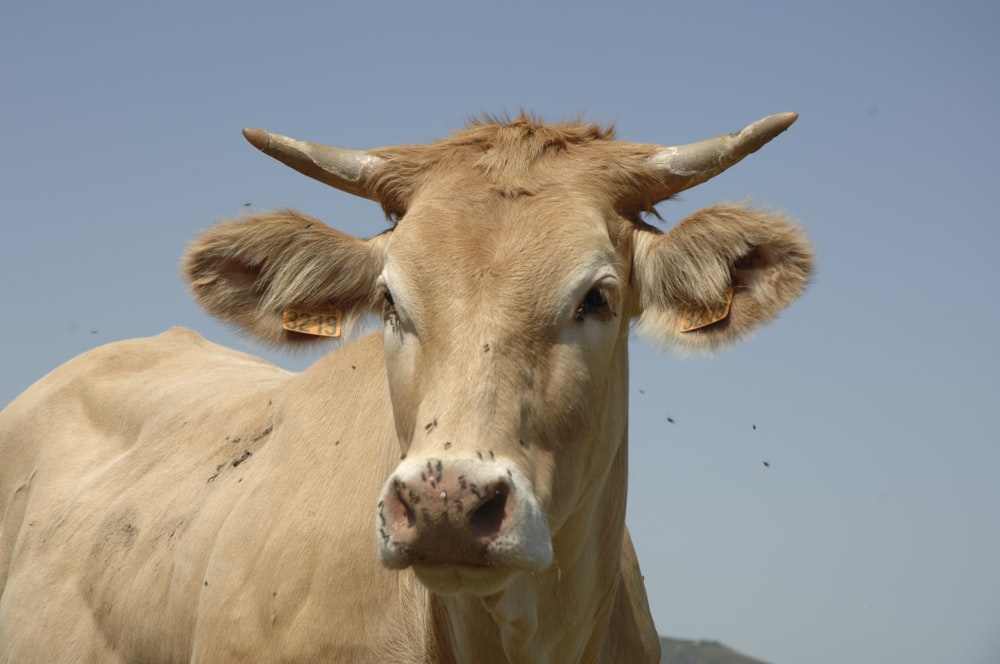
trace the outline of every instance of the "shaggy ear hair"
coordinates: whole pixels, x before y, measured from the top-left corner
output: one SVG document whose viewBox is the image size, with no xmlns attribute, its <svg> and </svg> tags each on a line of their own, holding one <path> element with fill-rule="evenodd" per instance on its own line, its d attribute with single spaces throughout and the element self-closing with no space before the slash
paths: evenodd
<svg viewBox="0 0 1000 664">
<path fill-rule="evenodd" d="M 779 213 L 771 213 L 733 205 L 719 205 L 702 209 L 685 218 L 666 234 L 637 231 L 634 273 L 641 308 L 636 330 L 641 334 L 684 350 L 710 352 L 741 339 L 759 325 L 773 319 L 780 310 L 802 294 L 812 275 L 814 255 L 803 231 Z M 731 287 L 733 294 L 728 316 L 700 328 L 691 319 L 714 320 L 704 313 L 710 310 L 723 314 Z"/>
<path fill-rule="evenodd" d="M 293 210 L 284 210 L 222 223 L 204 232 L 189 245 L 181 264 L 181 271 L 199 305 L 209 313 L 233 325 L 254 338 L 274 345 L 321 340 L 325 338 L 282 329 L 284 308 L 291 306 L 307 311 L 319 311 L 332 305 L 343 312 L 342 330 L 350 330 L 359 318 L 370 311 L 375 282 L 382 269 L 382 236 L 361 240 L 335 230 L 308 216 Z"/>
</svg>

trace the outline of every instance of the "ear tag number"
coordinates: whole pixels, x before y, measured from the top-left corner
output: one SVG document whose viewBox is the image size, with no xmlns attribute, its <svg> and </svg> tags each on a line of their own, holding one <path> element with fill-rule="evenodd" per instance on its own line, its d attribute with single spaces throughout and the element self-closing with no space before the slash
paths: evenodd
<svg viewBox="0 0 1000 664">
<path fill-rule="evenodd" d="M 340 309 L 332 306 L 318 308 L 307 308 L 296 306 L 290 306 L 283 311 L 282 328 L 286 330 L 310 335 L 336 338 L 340 336 L 343 313 Z"/>
<path fill-rule="evenodd" d="M 725 302 L 713 307 L 685 307 L 682 312 L 679 327 L 679 332 L 684 333 L 695 331 L 704 328 L 721 321 L 729 316 L 734 295 L 733 287 L 731 285 L 727 290 Z"/>
</svg>

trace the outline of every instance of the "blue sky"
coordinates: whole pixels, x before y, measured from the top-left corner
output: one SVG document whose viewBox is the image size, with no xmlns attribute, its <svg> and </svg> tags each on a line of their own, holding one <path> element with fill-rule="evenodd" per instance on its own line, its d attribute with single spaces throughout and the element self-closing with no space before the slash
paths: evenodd
<svg viewBox="0 0 1000 664">
<path fill-rule="evenodd" d="M 1000 662 L 1000 407 L 996 255 L 1000 240 L 995 200 L 1000 109 L 998 6 L 988 2 L 787 2 L 367 3 L 41 2 L 0 7 L 0 111 L 5 133 L 0 163 L 0 403 L 6 403 L 49 369 L 92 346 L 183 325 L 221 343 L 260 352 L 195 308 L 178 277 L 177 262 L 187 241 L 213 221 L 251 209 L 294 206 L 344 231 L 367 237 L 386 227 L 378 207 L 322 186 L 258 154 L 239 134 L 244 125 L 351 148 L 430 141 L 460 127 L 470 115 L 528 110 L 553 120 L 578 115 L 616 125 L 622 140 L 679 144 L 731 131 L 772 112 L 797 110 L 801 120 L 772 144 L 721 176 L 658 208 L 668 226 L 696 208 L 726 199 L 782 207 L 805 226 L 819 253 L 819 273 L 809 293 L 751 341 L 710 359 L 677 359 L 636 339 L 632 352 L 630 520 L 658 629 L 669 636 L 715 639 L 773 664 Z M 281 365 L 302 368 L 311 359 L 270 354 Z"/>
</svg>

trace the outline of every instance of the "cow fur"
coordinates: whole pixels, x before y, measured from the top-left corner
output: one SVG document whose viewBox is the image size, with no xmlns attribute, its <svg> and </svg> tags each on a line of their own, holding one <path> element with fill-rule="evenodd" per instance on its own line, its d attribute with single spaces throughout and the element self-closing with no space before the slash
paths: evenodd
<svg viewBox="0 0 1000 664">
<path fill-rule="evenodd" d="M 548 125 L 525 115 L 506 122 L 484 119 L 431 146 L 399 146 L 371 151 L 382 160 L 367 189 L 394 222 L 391 228 L 366 240 L 349 236 L 293 209 L 254 215 L 218 224 L 192 242 L 181 264 L 193 296 L 207 312 L 274 346 L 314 341 L 280 328 L 283 309 L 334 305 L 344 312 L 347 328 L 369 315 L 382 317 L 382 330 L 350 340 L 298 375 L 181 330 L 93 349 L 48 374 L 0 413 L 0 662 L 658 662 L 660 650 L 638 562 L 624 522 L 628 468 L 628 337 L 634 324 L 641 335 L 680 349 L 710 351 L 736 341 L 771 319 L 809 283 L 814 256 L 802 230 L 781 213 L 734 204 L 713 206 L 691 214 L 665 233 L 642 219 L 652 206 L 669 195 L 646 162 L 656 147 L 614 141 L 612 130 L 578 122 Z M 412 549 L 440 557 L 428 562 L 410 551 L 401 486 L 421 484 L 423 500 L 434 503 L 437 492 L 422 486 L 458 467 L 503 485 L 507 499 L 495 524 L 506 546 L 502 558 L 483 535 L 482 566 L 452 558 L 448 545 Z M 730 314 L 698 331 L 679 332 L 690 307 L 715 306 L 733 290 Z M 449 509 L 447 492 L 427 509 Z M 432 479 L 415 477 L 426 462 Z"/>
</svg>

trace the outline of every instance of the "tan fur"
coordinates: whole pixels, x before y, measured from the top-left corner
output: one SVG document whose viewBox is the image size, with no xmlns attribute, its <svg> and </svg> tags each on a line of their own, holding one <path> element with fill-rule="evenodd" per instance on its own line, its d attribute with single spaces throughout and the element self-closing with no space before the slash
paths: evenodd
<svg viewBox="0 0 1000 664">
<path fill-rule="evenodd" d="M 683 220 L 663 236 L 640 233 L 635 260 L 639 274 L 636 281 L 640 286 L 638 332 L 661 343 L 692 351 L 710 352 L 734 342 L 776 316 L 779 311 L 801 295 L 811 279 L 814 258 L 812 250 L 802 231 L 779 213 L 770 213 L 733 205 L 718 205 L 699 210 Z M 714 306 L 723 300 L 730 285 L 735 291 L 729 318 L 701 330 L 685 333 L 678 332 L 684 307 Z"/>
<path fill-rule="evenodd" d="M 278 346 L 290 342 L 314 342 L 321 338 L 282 330 L 281 321 L 284 307 L 300 304 L 307 309 L 333 304 L 349 315 L 344 327 L 349 330 L 368 310 L 372 295 L 371 286 L 381 266 L 380 239 L 360 240 L 334 230 L 315 219 L 293 209 L 252 216 L 216 226 L 192 242 L 187 251 L 181 269 L 195 299 L 209 313 L 232 321 L 238 328 L 262 341 Z"/>
<path fill-rule="evenodd" d="M 628 337 L 633 320 L 646 336 L 684 348 L 713 350 L 748 333 L 800 294 L 811 275 L 812 252 L 801 231 L 780 214 L 729 205 L 701 209 L 664 234 L 639 220 L 664 194 L 644 162 L 654 147 L 614 142 L 611 131 L 576 122 L 550 126 L 524 115 L 506 122 L 481 121 L 434 145 L 385 148 L 373 190 L 396 226 L 370 240 L 355 239 L 293 210 L 251 216 L 212 227 L 191 244 L 181 267 L 195 298 L 206 310 L 271 345 L 308 340 L 280 329 L 282 310 L 291 305 L 340 307 L 350 323 L 370 313 L 383 315 L 383 332 L 356 338 L 296 376 L 181 330 L 95 349 L 52 372 L 0 413 L 0 661 L 161 662 L 657 662 L 660 651 L 636 557 L 624 523 L 627 485 Z M 487 581 L 444 596 L 428 590 L 411 568 L 390 572 L 377 561 L 376 501 L 403 457 L 450 465 L 489 459 L 518 473 L 517 500 L 536 503 L 551 537 L 552 564 L 542 570 L 477 568 Z M 736 291 L 730 317 L 695 333 L 676 332 L 684 307 L 716 304 L 730 286 Z"/>
<path fill-rule="evenodd" d="M 512 197 L 534 194 L 570 180 L 575 189 L 618 207 L 628 216 L 649 210 L 660 199 L 652 200 L 650 193 L 658 190 L 657 179 L 643 161 L 656 151 L 656 146 L 614 141 L 614 129 L 576 121 L 549 126 L 525 113 L 513 120 L 503 121 L 489 118 L 471 123 L 469 127 L 441 141 L 427 145 L 403 146 L 376 150 L 372 153 L 387 160 L 375 175 L 373 187 L 387 214 L 397 218 L 406 213 L 415 197 L 423 193 L 450 200 L 456 197 L 462 202 L 497 195 Z M 467 186 L 475 181 L 480 187 Z"/>
</svg>

